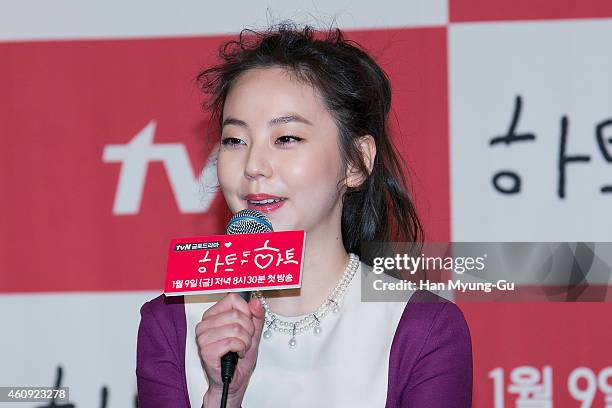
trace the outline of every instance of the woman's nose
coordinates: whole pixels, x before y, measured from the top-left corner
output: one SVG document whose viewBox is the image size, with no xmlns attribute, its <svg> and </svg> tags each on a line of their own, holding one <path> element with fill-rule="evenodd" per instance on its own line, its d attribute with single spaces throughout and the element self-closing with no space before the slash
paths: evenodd
<svg viewBox="0 0 612 408">
<path fill-rule="evenodd" d="M 249 179 L 255 179 L 261 177 L 270 177 L 272 174 L 272 167 L 269 158 L 269 154 L 267 146 L 252 144 L 249 150 L 245 167 L 245 176 Z"/>
</svg>

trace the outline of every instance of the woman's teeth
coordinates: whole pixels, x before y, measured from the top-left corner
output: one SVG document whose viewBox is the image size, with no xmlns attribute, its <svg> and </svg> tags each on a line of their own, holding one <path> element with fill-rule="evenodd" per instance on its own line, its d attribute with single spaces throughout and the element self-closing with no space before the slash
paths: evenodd
<svg viewBox="0 0 612 408">
<path fill-rule="evenodd" d="M 249 200 L 249 203 L 256 205 L 263 205 L 272 203 L 276 203 L 285 200 L 285 198 L 281 198 L 277 199 L 268 199 L 264 200 L 256 201 Z"/>
</svg>

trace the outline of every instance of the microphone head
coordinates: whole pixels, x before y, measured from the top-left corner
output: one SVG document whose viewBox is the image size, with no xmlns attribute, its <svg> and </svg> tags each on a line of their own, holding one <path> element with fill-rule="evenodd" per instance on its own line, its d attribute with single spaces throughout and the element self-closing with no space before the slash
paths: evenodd
<svg viewBox="0 0 612 408">
<path fill-rule="evenodd" d="M 226 232 L 228 234 L 241 234 L 258 233 L 273 232 L 273 228 L 271 223 L 266 215 L 259 211 L 251 209 L 245 209 L 238 212 L 232 216 L 227 225 Z"/>
</svg>

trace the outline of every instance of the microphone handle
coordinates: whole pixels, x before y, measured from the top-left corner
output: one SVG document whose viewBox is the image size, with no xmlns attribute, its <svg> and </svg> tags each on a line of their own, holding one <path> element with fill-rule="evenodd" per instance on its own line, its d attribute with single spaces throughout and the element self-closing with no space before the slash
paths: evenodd
<svg viewBox="0 0 612 408">
<path fill-rule="evenodd" d="M 242 299 L 243 298 L 247 303 L 250 301 L 251 297 L 251 291 L 242 291 L 238 293 Z"/>
<path fill-rule="evenodd" d="M 231 382 L 233 377 L 238 360 L 238 354 L 235 352 L 229 352 L 221 357 L 221 377 L 223 382 Z M 239 293 L 240 297 L 248 303 L 251 297 L 251 291 L 243 291 Z"/>
</svg>

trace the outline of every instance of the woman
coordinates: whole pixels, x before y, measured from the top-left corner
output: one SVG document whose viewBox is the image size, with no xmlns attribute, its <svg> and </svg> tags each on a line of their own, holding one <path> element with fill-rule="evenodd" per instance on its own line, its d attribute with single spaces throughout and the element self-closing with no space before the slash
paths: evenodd
<svg viewBox="0 0 612 408">
<path fill-rule="evenodd" d="M 276 230 L 304 230 L 307 234 L 301 289 L 262 293 L 247 303 L 234 293 L 223 296 L 196 296 L 171 300 L 161 296 L 143 305 L 138 340 L 137 376 L 140 406 L 191 406 L 218 407 L 221 400 L 220 357 L 231 350 L 240 357 L 230 388 L 227 407 L 380 407 L 469 407 L 471 403 L 472 368 L 470 335 L 458 306 L 424 290 L 413 293 L 408 302 L 365 303 L 360 300 L 361 271 L 370 267 L 358 261 L 361 241 L 419 241 L 422 233 L 387 131 L 387 120 L 391 102 L 391 89 L 385 73 L 361 48 L 346 40 L 338 29 L 321 38 L 312 29 L 283 25 L 262 34 L 244 30 L 237 41 L 231 41 L 222 48 L 223 63 L 202 72 L 198 78 L 202 88 L 213 95 L 209 105 L 220 126 L 217 169 L 220 188 L 232 213 L 250 207 L 266 213 Z"/>
</svg>

